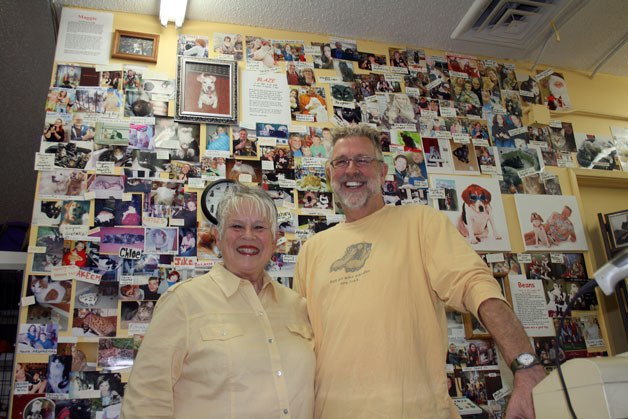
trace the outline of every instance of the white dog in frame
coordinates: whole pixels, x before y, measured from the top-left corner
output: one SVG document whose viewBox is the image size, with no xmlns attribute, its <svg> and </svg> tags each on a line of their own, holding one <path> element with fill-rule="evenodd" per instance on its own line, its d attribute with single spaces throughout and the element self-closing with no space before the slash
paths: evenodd
<svg viewBox="0 0 628 419">
<path fill-rule="evenodd" d="M 201 73 L 197 78 L 197 82 L 198 80 L 201 84 L 201 90 L 199 96 L 198 103 L 198 107 L 200 110 L 203 106 L 205 104 L 209 106 L 214 109 L 216 109 L 218 105 L 218 95 L 217 97 L 215 82 L 216 84 L 216 77 L 205 73 Z"/>
<path fill-rule="evenodd" d="M 461 196 L 463 203 L 462 208 L 462 212 L 458 220 L 457 227 L 460 233 L 472 244 L 476 244 L 489 237 L 489 226 L 492 231 L 492 235 L 495 240 L 500 240 L 501 236 L 496 230 L 491 203 L 492 198 L 490 192 L 484 188 L 476 184 L 471 184 L 462 192 Z"/>
<path fill-rule="evenodd" d="M 531 221 L 535 238 L 535 246 L 543 245 L 545 247 L 549 247 L 550 245 L 548 237 L 543 224 L 544 221 L 540 214 L 534 211 L 531 215 Z"/>
</svg>

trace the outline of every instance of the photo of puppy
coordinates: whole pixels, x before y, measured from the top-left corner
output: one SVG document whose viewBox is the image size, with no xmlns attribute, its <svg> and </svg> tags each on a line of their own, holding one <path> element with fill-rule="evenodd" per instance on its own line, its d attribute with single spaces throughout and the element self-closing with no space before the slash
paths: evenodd
<svg viewBox="0 0 628 419">
<path fill-rule="evenodd" d="M 64 201 L 62 206 L 61 217 L 61 225 L 89 225 L 89 207 L 90 201 Z"/>
<path fill-rule="evenodd" d="M 87 177 L 86 172 L 76 170 L 71 172 L 67 188 L 65 195 L 72 196 L 78 196 L 84 193 L 87 185 Z"/>
<path fill-rule="evenodd" d="M 41 172 L 39 196 L 44 197 L 51 196 L 55 197 L 64 196 L 80 196 L 85 190 L 87 177 L 85 172 L 81 170 L 56 170 L 58 171 L 46 172 Z"/>
<path fill-rule="evenodd" d="M 203 105 L 207 105 L 214 109 L 218 108 L 218 97 L 216 91 L 216 77 L 205 73 L 201 73 L 197 78 L 201 85 L 201 89 L 199 95 L 198 104 L 198 108 L 202 109 Z"/>
<path fill-rule="evenodd" d="M 460 233 L 468 239 L 471 244 L 476 244 L 489 237 L 489 225 L 494 240 L 501 240 L 501 236 L 497 231 L 493 217 L 491 203 L 492 197 L 490 192 L 484 188 L 476 184 L 472 184 L 463 190 L 461 197 L 463 201 L 462 210 L 457 226 Z"/>
<path fill-rule="evenodd" d="M 535 246 L 538 246 L 540 244 L 546 247 L 550 246 L 547 234 L 544 227 L 544 221 L 540 214 L 534 211 L 531 215 L 530 223 L 532 223 L 534 235 L 535 242 Z"/>
<path fill-rule="evenodd" d="M 430 179 L 430 187 L 443 190 L 445 197 L 432 200 L 434 208 L 440 209 L 458 231 L 476 251 L 510 251 L 511 247 L 506 217 L 499 187 L 499 181 L 495 179 L 448 175 L 432 175 Z"/>
<path fill-rule="evenodd" d="M 65 195 L 70 179 L 70 174 L 66 171 L 56 171 L 49 175 L 49 177 L 45 179 L 42 179 L 42 193 L 45 191 L 49 191 L 48 193 L 52 195 Z"/>
</svg>

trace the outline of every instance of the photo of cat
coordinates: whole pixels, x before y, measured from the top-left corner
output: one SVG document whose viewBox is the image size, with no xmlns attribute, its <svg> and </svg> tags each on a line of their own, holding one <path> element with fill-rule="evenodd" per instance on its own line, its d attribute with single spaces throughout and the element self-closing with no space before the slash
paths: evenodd
<svg viewBox="0 0 628 419">
<path fill-rule="evenodd" d="M 26 296 L 33 295 L 37 303 L 56 304 L 65 303 L 69 303 L 71 298 L 71 281 L 52 281 L 51 276 L 41 276 L 31 275 L 29 278 L 29 287 Z"/>
</svg>

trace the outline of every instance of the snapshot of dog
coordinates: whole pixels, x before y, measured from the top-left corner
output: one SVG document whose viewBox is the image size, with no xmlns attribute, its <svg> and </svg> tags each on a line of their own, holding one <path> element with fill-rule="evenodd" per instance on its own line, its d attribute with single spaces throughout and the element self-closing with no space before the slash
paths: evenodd
<svg viewBox="0 0 628 419">
<path fill-rule="evenodd" d="M 515 195 L 515 200 L 521 233 L 526 251 L 550 250 L 554 252 L 559 251 L 587 251 L 588 247 L 576 197 L 572 196 L 532 195 Z"/>
<path fill-rule="evenodd" d="M 218 98 L 216 92 L 216 77 L 205 73 L 201 73 L 201 74 L 197 76 L 197 81 L 201 84 L 201 88 L 198 101 L 198 108 L 202 109 L 205 104 L 213 109 L 216 109 L 218 105 Z"/>
<path fill-rule="evenodd" d="M 50 197 L 54 198 L 65 197 L 76 197 L 81 195 L 85 192 L 87 185 L 87 173 L 81 170 L 64 170 L 60 169 L 55 171 L 45 172 L 41 172 L 39 192 L 39 196 L 43 198 Z"/>
<path fill-rule="evenodd" d="M 203 63 L 202 65 L 190 63 L 190 67 L 187 68 L 184 77 L 183 97 L 182 112 L 203 113 L 208 115 L 223 116 L 229 116 L 231 113 L 231 100 L 230 89 L 231 81 L 228 73 L 229 67 Z M 204 71 L 200 71 L 202 67 Z"/>
<path fill-rule="evenodd" d="M 91 201 L 63 201 L 61 207 L 61 218 L 60 225 L 89 225 L 89 214 Z"/>
<path fill-rule="evenodd" d="M 432 184 L 437 188 L 441 188 L 449 195 L 443 200 L 438 200 L 433 204 L 437 208 L 442 208 L 447 205 L 445 213 L 459 231 L 476 251 L 503 251 L 510 250 L 510 244 L 504 208 L 497 180 L 485 178 L 471 178 L 459 176 L 440 176 L 432 178 Z"/>
<path fill-rule="evenodd" d="M 479 174 L 480 170 L 475 149 L 472 145 L 458 143 L 453 140 L 450 140 L 450 144 L 452 152 L 454 168 L 457 173 L 462 173 Z"/>
</svg>

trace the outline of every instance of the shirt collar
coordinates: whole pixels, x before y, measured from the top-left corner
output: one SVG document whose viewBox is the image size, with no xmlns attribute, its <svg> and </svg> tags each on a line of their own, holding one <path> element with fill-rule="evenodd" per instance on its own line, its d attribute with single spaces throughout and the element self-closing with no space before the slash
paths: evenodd
<svg viewBox="0 0 628 419">
<path fill-rule="evenodd" d="M 226 297 L 229 298 L 235 294 L 243 281 L 248 281 L 240 278 L 225 268 L 222 263 L 217 263 L 212 267 L 211 274 L 213 279 L 220 288 Z M 265 271 L 263 281 L 263 285 L 260 294 L 266 292 L 265 288 L 270 287 L 270 293 L 276 302 L 278 298 L 276 287 L 281 285 L 272 280 Z"/>
</svg>

